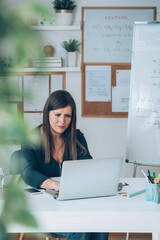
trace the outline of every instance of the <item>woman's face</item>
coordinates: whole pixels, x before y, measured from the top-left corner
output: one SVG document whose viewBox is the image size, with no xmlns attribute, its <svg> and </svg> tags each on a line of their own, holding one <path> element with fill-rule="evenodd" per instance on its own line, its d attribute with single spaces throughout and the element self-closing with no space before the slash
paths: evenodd
<svg viewBox="0 0 160 240">
<path fill-rule="evenodd" d="M 51 133 L 54 135 L 55 134 L 62 134 L 69 126 L 72 119 L 72 111 L 71 106 L 68 106 L 66 107 L 54 110 L 51 110 L 49 113 L 49 121 L 51 129 Z"/>
</svg>

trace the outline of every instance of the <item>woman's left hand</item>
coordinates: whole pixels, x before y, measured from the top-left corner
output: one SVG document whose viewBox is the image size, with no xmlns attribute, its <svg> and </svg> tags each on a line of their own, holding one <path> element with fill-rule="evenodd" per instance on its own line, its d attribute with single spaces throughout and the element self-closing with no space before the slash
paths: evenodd
<svg viewBox="0 0 160 240">
<path fill-rule="evenodd" d="M 59 191 L 60 185 L 60 183 L 59 182 L 52 179 L 49 179 L 45 180 L 45 181 L 41 183 L 40 188 L 50 189 L 54 189 L 55 191 Z"/>
</svg>

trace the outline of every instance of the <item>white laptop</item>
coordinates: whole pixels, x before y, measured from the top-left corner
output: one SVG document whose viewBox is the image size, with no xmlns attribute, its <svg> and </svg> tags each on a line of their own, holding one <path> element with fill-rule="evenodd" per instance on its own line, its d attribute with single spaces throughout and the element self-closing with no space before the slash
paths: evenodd
<svg viewBox="0 0 160 240">
<path fill-rule="evenodd" d="M 122 158 L 106 158 L 106 159 L 72 160 L 63 162 L 62 173 L 60 181 L 60 188 L 59 192 L 52 190 L 47 189 L 46 191 L 54 196 L 58 200 L 63 200 L 76 199 L 96 197 L 109 196 L 115 195 L 117 192 L 120 175 L 122 163 Z"/>
</svg>

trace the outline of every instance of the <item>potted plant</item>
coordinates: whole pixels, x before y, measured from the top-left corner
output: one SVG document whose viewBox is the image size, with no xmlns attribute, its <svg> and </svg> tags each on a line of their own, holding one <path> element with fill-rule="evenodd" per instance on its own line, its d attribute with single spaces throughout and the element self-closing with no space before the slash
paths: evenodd
<svg viewBox="0 0 160 240">
<path fill-rule="evenodd" d="M 80 46 L 80 42 L 78 40 L 74 39 L 70 39 L 69 41 L 63 41 L 61 45 L 62 45 L 63 48 L 67 51 L 67 55 L 68 67 L 74 67 L 76 66 L 77 56 L 77 52 L 80 52 L 79 48 Z"/>
<path fill-rule="evenodd" d="M 55 0 L 51 3 L 53 4 L 53 8 L 55 9 L 56 13 L 56 21 L 57 25 L 71 25 L 73 20 L 73 11 L 76 7 L 77 6 L 74 1 L 75 0 Z"/>
<path fill-rule="evenodd" d="M 18 146 L 22 142 L 27 144 L 31 141 L 36 143 L 34 136 L 29 134 L 29 124 L 23 121 L 23 116 L 21 112 L 14 110 L 13 105 L 10 99 L 11 96 L 21 96 L 21 92 L 18 90 L 16 85 L 11 77 L 12 73 L 15 72 L 19 64 L 23 64 L 28 56 L 28 52 L 32 53 L 34 57 L 34 53 L 38 52 L 39 46 L 36 42 L 40 41 L 39 37 L 30 30 L 24 21 L 21 15 L 21 11 L 13 8 L 12 4 L 8 4 L 5 0 L 0 0 L 0 17 L 1 29 L 3 29 L 0 34 L 0 54 L 2 62 L 0 64 L 0 71 L 1 75 L 0 86 L 0 112 L 1 116 L 0 125 L 0 167 L 5 167 L 8 172 L 9 170 L 10 161 L 9 152 L 13 144 Z M 9 182 L 5 191 L 0 190 L 1 194 L 0 226 L 0 239 L 7 240 L 11 239 L 11 235 L 7 232 L 11 225 L 16 224 L 26 225 L 28 227 L 36 228 L 37 226 L 36 220 L 30 211 L 27 197 L 20 183 L 13 178 Z M 44 6 L 43 8 L 38 5 L 23 4 L 21 7 L 22 12 L 28 9 L 32 10 L 36 14 L 43 12 Z M 12 71 L 7 71 L 6 67 L 14 67 Z M 7 181 L 10 176 L 5 176 Z M 10 43 L 12 46 L 9 51 Z M 7 57 L 9 53 L 11 56 Z M 16 170 L 16 165 L 14 169 Z M 2 177 L 4 177 L 2 172 Z"/>
</svg>

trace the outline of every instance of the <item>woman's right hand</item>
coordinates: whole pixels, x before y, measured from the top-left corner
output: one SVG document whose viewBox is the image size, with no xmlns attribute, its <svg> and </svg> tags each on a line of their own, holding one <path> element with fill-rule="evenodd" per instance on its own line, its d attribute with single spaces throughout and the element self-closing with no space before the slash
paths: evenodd
<svg viewBox="0 0 160 240">
<path fill-rule="evenodd" d="M 45 181 L 41 183 L 40 188 L 49 189 L 54 189 L 55 191 L 59 191 L 60 185 L 60 183 L 59 182 L 52 179 L 49 179 L 45 180 Z"/>
</svg>

